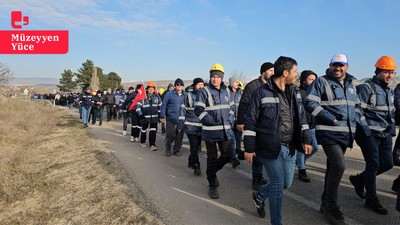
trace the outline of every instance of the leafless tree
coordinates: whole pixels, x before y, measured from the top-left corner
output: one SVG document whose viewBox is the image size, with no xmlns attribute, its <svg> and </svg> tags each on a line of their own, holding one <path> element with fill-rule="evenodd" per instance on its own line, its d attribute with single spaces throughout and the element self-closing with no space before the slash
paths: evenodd
<svg viewBox="0 0 400 225">
<path fill-rule="evenodd" d="M 8 84 L 13 78 L 13 74 L 12 72 L 7 65 L 1 62 L 0 63 L 0 86 Z"/>
<path fill-rule="evenodd" d="M 244 75 L 242 71 L 239 71 L 235 69 L 233 70 L 235 71 L 231 72 L 231 77 L 235 77 L 240 80 L 242 81 L 244 77 Z"/>
</svg>

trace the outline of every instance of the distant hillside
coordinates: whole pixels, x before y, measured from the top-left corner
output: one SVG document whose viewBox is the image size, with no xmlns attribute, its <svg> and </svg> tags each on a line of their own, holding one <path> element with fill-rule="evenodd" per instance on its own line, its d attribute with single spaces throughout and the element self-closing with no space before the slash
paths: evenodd
<svg viewBox="0 0 400 225">
<path fill-rule="evenodd" d="M 59 78 L 52 78 L 34 77 L 16 77 L 9 83 L 12 85 L 29 85 L 48 84 L 58 84 L 59 82 Z"/>
</svg>

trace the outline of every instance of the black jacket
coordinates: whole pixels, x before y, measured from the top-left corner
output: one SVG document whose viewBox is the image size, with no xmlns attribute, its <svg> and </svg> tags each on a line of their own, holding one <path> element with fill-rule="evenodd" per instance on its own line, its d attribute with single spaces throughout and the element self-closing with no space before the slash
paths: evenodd
<svg viewBox="0 0 400 225">
<path fill-rule="evenodd" d="M 281 116 L 281 104 L 277 93 L 272 84 L 273 80 L 269 79 L 267 83 L 258 88 L 254 93 L 251 99 L 247 115 L 245 119 L 244 144 L 246 152 L 256 152 L 257 155 L 270 159 L 275 159 L 278 157 L 281 147 L 281 130 L 283 122 Z M 311 144 L 312 140 L 311 133 L 308 127 L 307 121 L 305 117 L 305 112 L 301 97 L 298 88 L 294 85 L 288 86 L 290 95 L 293 100 L 292 106 L 294 111 L 293 124 L 293 134 L 290 145 L 290 153 L 293 157 L 296 149 L 304 152 L 303 144 Z"/>
<path fill-rule="evenodd" d="M 251 97 L 255 90 L 259 87 L 264 84 L 262 80 L 261 76 L 257 79 L 255 79 L 247 84 L 244 89 L 242 97 L 241 97 L 238 109 L 237 120 L 237 124 L 239 125 L 243 125 L 245 121 L 245 116 L 246 114 L 250 103 Z"/>
<path fill-rule="evenodd" d="M 315 120 L 313 116 L 307 111 L 306 112 L 306 118 L 309 125 L 310 130 L 315 128 Z M 306 98 L 307 94 L 307 89 L 301 88 L 300 89 L 300 93 L 303 101 L 303 103 Z"/>
<path fill-rule="evenodd" d="M 104 95 L 104 103 L 107 105 L 112 105 L 116 104 L 116 102 L 114 94 L 111 93 L 111 94 L 108 93 Z"/>
</svg>

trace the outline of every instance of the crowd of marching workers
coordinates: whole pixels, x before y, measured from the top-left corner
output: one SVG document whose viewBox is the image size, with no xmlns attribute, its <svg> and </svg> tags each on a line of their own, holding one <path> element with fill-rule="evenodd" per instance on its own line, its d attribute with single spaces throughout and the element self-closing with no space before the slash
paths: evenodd
<svg viewBox="0 0 400 225">
<path fill-rule="evenodd" d="M 339 187 L 345 168 L 344 156 L 347 148 L 352 148 L 354 140 L 360 146 L 365 162 L 365 170 L 349 178 L 357 196 L 364 200 L 364 207 L 376 213 L 385 215 L 389 212 L 380 202 L 376 190 L 376 177 L 399 163 L 399 154 L 392 154 L 400 147 L 398 138 L 393 148 L 393 138 L 396 134 L 396 113 L 400 115 L 400 85 L 393 91 L 389 86 L 396 72 L 397 67 L 394 59 L 389 56 L 380 56 L 375 65 L 375 75 L 362 84 L 355 86 L 353 82 L 355 78 L 347 72 L 349 65 L 347 56 L 343 54 L 336 54 L 331 59 L 325 74 L 321 76 L 310 70 L 302 71 L 300 75 L 300 87 L 294 85 L 294 79 L 298 75 L 296 59 L 281 56 L 274 63 L 266 62 L 261 65 L 259 77 L 245 85 L 236 77 L 229 78 L 229 86 L 224 83 L 224 67 L 219 64 L 213 64 L 209 71 L 209 81 L 194 77 L 192 84 L 185 88 L 183 80 L 179 78 L 165 90 L 157 90 L 154 82 L 138 85 L 121 92 L 108 89 L 105 94 L 100 90 L 93 94 L 89 85 L 78 98 L 83 126 L 87 127 L 89 123 L 102 125 L 104 110 L 108 121 L 115 119 L 123 119 L 123 135 L 127 135 L 128 124 L 131 124 L 130 141 L 140 143 L 141 147 L 155 151 L 162 148 L 166 157 L 181 156 L 182 139 L 186 132 L 191 147 L 187 165 L 194 171 L 194 175 L 202 175 L 199 157 L 202 141 L 205 145 L 207 154 L 206 176 L 209 184 L 208 194 L 211 199 L 219 199 L 217 172 L 230 162 L 235 169 L 244 159 L 252 164 L 252 187 L 254 191 L 252 197 L 257 211 L 260 217 L 266 217 L 265 200 L 269 202 L 269 216 L 271 224 L 282 224 L 282 216 L 283 190 L 291 186 L 296 165 L 298 169 L 298 178 L 304 182 L 312 182 L 306 171 L 306 162 L 321 146 L 327 158 L 325 176 L 325 182 L 322 194 L 320 211 L 331 224 L 345 224 L 345 217 L 340 210 L 338 201 Z M 159 122 L 165 138 L 165 147 L 156 146 L 156 134 Z M 400 193 L 400 176 L 393 183 L 392 191 Z M 400 212 L 400 199 L 398 194 L 397 208 Z M 265 168 L 267 176 L 262 175 Z M 244 146 L 242 151 L 242 137 Z"/>
</svg>

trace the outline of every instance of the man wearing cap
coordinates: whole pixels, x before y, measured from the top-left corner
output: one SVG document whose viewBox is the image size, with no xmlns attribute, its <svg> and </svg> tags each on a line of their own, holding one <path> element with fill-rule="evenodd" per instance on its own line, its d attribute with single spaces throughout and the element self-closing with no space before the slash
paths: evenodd
<svg viewBox="0 0 400 225">
<path fill-rule="evenodd" d="M 305 109 L 315 117 L 315 125 L 317 142 L 322 146 L 327 158 L 327 166 L 325 174 L 325 179 L 324 190 L 321 199 L 322 201 L 320 210 L 331 223 L 336 224 L 344 224 L 344 218 L 343 213 L 339 210 L 338 199 L 338 193 L 341 179 L 345 169 L 345 164 L 344 155 L 347 148 L 353 146 L 354 137 L 356 128 L 356 121 L 361 124 L 361 109 L 355 87 L 352 83 L 354 77 L 347 73 L 349 67 L 346 55 L 342 54 L 337 54 L 332 57 L 325 75 L 314 81 L 308 89 L 305 104 Z"/>
<path fill-rule="evenodd" d="M 269 78 L 274 74 L 274 64 L 270 62 L 266 62 L 261 65 L 260 70 L 260 77 L 250 82 L 246 85 L 241 99 L 239 104 L 237 118 L 237 130 L 243 132 L 244 128 L 244 124 L 245 116 L 247 112 L 251 97 L 255 90 L 262 85 L 266 83 Z M 252 186 L 253 190 L 257 190 L 263 185 L 268 183 L 267 179 L 264 178 L 262 174 L 263 167 L 260 161 L 256 157 L 252 164 Z"/>
<path fill-rule="evenodd" d="M 79 103 L 82 108 L 82 121 L 84 128 L 88 127 L 88 125 L 87 124 L 89 119 L 91 108 L 93 105 L 93 96 L 91 92 L 91 87 L 88 86 L 85 91 L 85 92 L 82 93 L 79 98 Z"/>
<path fill-rule="evenodd" d="M 227 87 L 223 82 L 224 70 L 221 64 L 212 64 L 210 71 L 210 80 L 209 85 L 204 87 L 198 92 L 195 104 L 195 112 L 202 124 L 202 137 L 207 149 L 207 168 L 206 172 L 209 185 L 209 189 L 208 194 L 210 198 L 215 199 L 220 198 L 217 189 L 219 183 L 216 174 L 226 164 L 231 161 L 231 146 L 230 142 L 231 134 L 231 130 L 234 120 L 234 107 L 233 96 Z M 218 159 L 218 148 L 220 152 L 220 156 Z"/>
<path fill-rule="evenodd" d="M 235 104 L 234 117 L 234 122 L 231 133 L 232 133 L 232 142 L 231 140 L 232 148 L 232 167 L 235 168 L 240 165 L 240 163 L 236 155 L 242 152 L 241 147 L 242 131 L 239 131 L 236 127 L 236 123 L 238 111 L 239 103 L 243 93 L 242 89 L 239 88 L 240 82 L 239 78 L 232 76 L 229 80 L 230 85 L 228 87 L 231 92 Z"/>
<path fill-rule="evenodd" d="M 306 172 L 305 164 L 307 159 L 309 158 L 318 151 L 318 146 L 315 134 L 315 129 L 314 118 L 310 113 L 306 112 L 306 116 L 309 127 L 311 132 L 312 138 L 312 149 L 313 147 L 311 154 L 307 154 L 306 156 L 302 150 L 303 149 L 297 150 L 296 159 L 297 166 L 298 170 L 298 178 L 302 181 L 307 183 L 311 182 L 311 181 Z M 300 78 L 300 93 L 303 101 L 304 101 L 307 95 L 307 91 L 308 87 L 316 80 L 317 76 L 318 78 L 317 74 L 310 70 L 305 70 L 301 73 Z"/>
<path fill-rule="evenodd" d="M 188 167 L 193 169 L 195 175 L 201 175 L 200 163 L 199 158 L 199 151 L 201 151 L 202 131 L 201 127 L 202 125 L 199 119 L 195 114 L 194 109 L 194 104 L 196 100 L 196 96 L 199 90 L 204 87 L 204 80 L 200 78 L 194 78 L 192 86 L 191 91 L 188 91 L 184 102 L 181 106 L 179 119 L 179 123 L 180 129 L 184 129 L 186 133 L 189 140 L 190 148 L 190 154 L 188 160 Z"/>
<path fill-rule="evenodd" d="M 376 176 L 381 174 L 389 170 L 393 167 L 392 142 L 392 138 L 396 135 L 394 116 L 394 94 L 389 85 L 392 81 L 397 69 L 396 64 L 393 58 L 389 56 L 382 56 L 375 64 L 376 69 L 375 74 L 372 78 L 357 86 L 357 93 L 360 99 L 362 109 L 368 125 L 362 128 L 369 130 L 366 132 L 361 129 L 357 129 L 355 139 L 362 151 L 366 165 L 365 170 L 360 174 L 348 177 L 353 185 L 357 194 L 360 198 L 365 199 L 365 207 L 379 214 L 388 215 L 388 210 L 381 205 L 376 194 Z M 366 135 L 366 133 L 371 133 L 371 135 Z M 364 191 L 365 186 L 366 194 Z"/>
<path fill-rule="evenodd" d="M 160 116 L 160 123 L 166 123 L 166 131 L 165 146 L 166 144 L 165 156 L 170 157 L 171 155 L 171 149 L 173 150 L 172 154 L 176 156 L 181 156 L 180 148 L 181 149 L 184 131 L 183 129 L 179 129 L 178 124 L 180 108 L 187 94 L 183 91 L 184 85 L 183 80 L 178 77 L 175 81 L 175 89 L 167 92 L 163 100 Z M 174 141 L 174 147 L 171 146 Z"/>
</svg>

